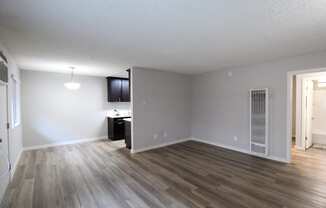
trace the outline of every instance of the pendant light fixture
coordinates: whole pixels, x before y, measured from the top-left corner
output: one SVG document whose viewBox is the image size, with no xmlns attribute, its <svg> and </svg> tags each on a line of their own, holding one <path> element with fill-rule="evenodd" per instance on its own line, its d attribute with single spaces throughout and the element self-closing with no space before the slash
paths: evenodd
<svg viewBox="0 0 326 208">
<path fill-rule="evenodd" d="M 71 78 L 69 82 L 64 83 L 64 85 L 67 89 L 72 90 L 78 90 L 80 87 L 80 83 L 76 82 L 73 80 L 74 76 L 74 69 L 75 69 L 74 67 L 70 67 L 71 71 Z"/>
</svg>

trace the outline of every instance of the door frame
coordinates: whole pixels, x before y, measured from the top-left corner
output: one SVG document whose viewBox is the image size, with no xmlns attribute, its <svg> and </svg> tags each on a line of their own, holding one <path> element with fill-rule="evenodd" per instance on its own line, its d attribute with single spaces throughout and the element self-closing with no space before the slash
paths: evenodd
<svg viewBox="0 0 326 208">
<path fill-rule="evenodd" d="M 312 88 L 312 92 L 308 92 L 308 88 L 310 84 L 314 84 L 313 83 L 309 83 L 307 82 L 312 82 L 314 80 L 309 75 L 303 75 L 303 78 L 299 80 L 302 81 L 302 88 L 298 91 L 302 93 L 300 94 L 297 93 L 297 95 L 301 101 L 300 109 L 299 109 L 303 119 L 300 119 L 302 120 L 297 122 L 299 123 L 300 121 L 301 125 L 301 129 L 296 129 L 296 137 L 300 140 L 301 140 L 302 147 L 301 149 L 307 150 L 311 146 L 307 147 L 307 141 L 310 140 L 312 144 L 312 127 L 311 129 L 312 123 L 312 115 L 313 107 L 312 100 L 308 100 L 308 96 L 311 99 L 313 99 L 313 95 L 309 94 L 314 92 Z M 308 114 L 308 105 L 309 107 L 311 112 L 311 116 L 309 119 Z M 310 132 L 308 137 L 308 128 L 310 125 Z"/>
<path fill-rule="evenodd" d="M 9 171 L 10 181 L 12 177 L 11 175 L 11 171 L 12 167 L 10 155 L 11 151 L 10 153 L 10 112 L 9 91 L 9 80 L 8 83 L 4 82 L 0 80 L 0 85 L 4 85 L 6 89 L 6 115 L 7 113 L 6 117 L 7 129 L 6 127 L 7 141 L 8 157 Z"/>
<path fill-rule="evenodd" d="M 286 114 L 286 130 L 287 128 L 286 135 L 287 141 L 286 148 L 286 152 L 287 162 L 291 162 L 291 157 L 292 157 L 291 153 L 292 149 L 292 120 L 293 90 L 293 77 L 295 76 L 299 76 L 305 74 L 320 72 L 326 72 L 326 68 L 317 68 L 313 69 L 307 69 L 287 72 L 287 89 Z M 301 121 L 301 112 L 299 115 L 297 112 L 301 110 L 302 109 L 297 107 L 296 110 L 296 116 L 297 115 L 296 119 L 297 121 Z M 298 133 L 297 128 L 301 129 L 301 122 L 296 122 L 296 134 Z M 297 90 L 302 86 L 296 86 Z M 297 80 L 296 78 L 297 84 L 301 84 Z M 298 96 L 297 96 L 296 100 L 300 99 L 302 97 L 298 98 Z M 299 149 L 301 148 L 299 147 L 295 147 Z M 298 139 L 297 135 L 296 136 Z"/>
<path fill-rule="evenodd" d="M 305 108 L 306 102 L 305 100 L 306 92 L 304 88 L 305 84 L 305 82 L 311 80 L 311 77 L 313 77 L 313 73 L 304 73 L 302 74 L 297 74 L 296 77 L 296 113 L 295 111 L 296 117 L 296 124 L 295 128 L 296 132 L 295 137 L 296 137 L 295 144 L 295 148 L 299 150 L 306 150 L 306 141 L 305 137 L 307 124 L 306 123 L 306 115 Z M 315 73 L 317 72 L 312 72 Z"/>
</svg>

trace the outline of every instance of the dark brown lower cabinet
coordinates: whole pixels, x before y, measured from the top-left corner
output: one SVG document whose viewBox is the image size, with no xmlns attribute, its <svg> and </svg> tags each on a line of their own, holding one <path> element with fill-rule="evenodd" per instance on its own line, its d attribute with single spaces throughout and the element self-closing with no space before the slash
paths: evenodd
<svg viewBox="0 0 326 208">
<path fill-rule="evenodd" d="M 129 117 L 114 118 L 108 117 L 108 138 L 112 140 L 120 140 L 125 139 L 125 122 L 123 119 Z"/>
<path fill-rule="evenodd" d="M 131 149 L 131 122 L 129 121 L 125 121 L 125 143 L 127 148 L 130 149 Z"/>
</svg>

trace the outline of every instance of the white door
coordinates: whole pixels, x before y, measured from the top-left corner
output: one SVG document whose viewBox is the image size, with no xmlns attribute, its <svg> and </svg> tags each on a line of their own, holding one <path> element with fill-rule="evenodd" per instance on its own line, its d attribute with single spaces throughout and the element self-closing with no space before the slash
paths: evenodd
<svg viewBox="0 0 326 208">
<path fill-rule="evenodd" d="M 8 144 L 8 135 L 7 122 L 8 118 L 7 113 L 7 87 L 4 83 L 3 85 L 0 81 L 0 140 L 0 191 L 0 200 L 1 200 L 3 196 L 10 179 L 9 169 Z"/>
<path fill-rule="evenodd" d="M 305 128 L 304 132 L 305 132 L 304 136 L 305 142 L 305 149 L 307 149 L 311 147 L 312 145 L 312 127 L 313 109 L 313 81 L 311 80 L 305 80 L 304 83 L 305 94 L 304 92 L 305 105 L 304 106 L 305 116 L 303 116 L 303 119 L 305 119 L 305 124 L 303 127 Z"/>
</svg>

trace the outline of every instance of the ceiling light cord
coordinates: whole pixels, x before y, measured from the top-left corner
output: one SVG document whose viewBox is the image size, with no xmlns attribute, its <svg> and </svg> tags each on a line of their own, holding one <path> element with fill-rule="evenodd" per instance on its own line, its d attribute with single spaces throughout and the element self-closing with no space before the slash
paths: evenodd
<svg viewBox="0 0 326 208">
<path fill-rule="evenodd" d="M 70 81 L 73 82 L 74 72 L 75 67 L 74 69 L 74 67 L 70 67 L 71 69 L 71 77 Z"/>
<path fill-rule="evenodd" d="M 80 83 L 74 81 L 74 71 L 75 67 L 70 67 L 71 71 L 70 81 L 65 83 L 64 84 L 65 87 L 70 90 L 78 90 L 80 87 Z"/>
</svg>

